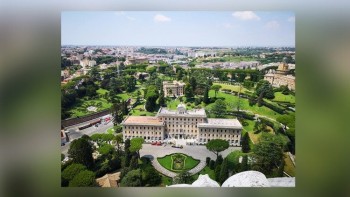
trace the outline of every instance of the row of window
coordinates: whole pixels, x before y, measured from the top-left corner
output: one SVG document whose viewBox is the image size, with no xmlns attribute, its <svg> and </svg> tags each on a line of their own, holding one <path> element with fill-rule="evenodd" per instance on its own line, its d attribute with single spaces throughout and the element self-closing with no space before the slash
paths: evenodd
<svg viewBox="0 0 350 197">
<path fill-rule="evenodd" d="M 207 137 L 212 137 L 210 136 L 215 137 L 222 137 L 226 138 L 226 135 L 220 134 L 221 135 L 217 134 L 200 134 L 201 137 L 205 136 L 203 137 L 205 137 L 209 136 Z M 227 137 L 239 138 L 239 135 L 227 135 Z"/>
<path fill-rule="evenodd" d="M 159 135 L 162 133 L 160 132 L 146 132 L 148 133 L 144 132 L 139 131 L 141 132 L 136 131 L 136 134 L 146 134 Z M 135 131 L 126 131 L 125 134 L 132 134 L 130 133 L 135 134 Z"/>
<path fill-rule="evenodd" d="M 160 120 L 168 121 L 172 120 L 173 121 L 177 120 L 178 121 L 193 121 L 197 122 L 201 120 L 198 118 L 170 118 L 164 117 L 166 118 L 160 118 Z"/>
<path fill-rule="evenodd" d="M 238 140 L 227 140 L 228 142 L 232 144 L 233 143 L 237 144 L 238 142 Z M 199 141 L 200 142 L 207 142 L 207 139 L 203 138 L 204 139 L 200 138 Z M 210 140 L 212 139 L 208 139 L 208 143 Z"/>
<path fill-rule="evenodd" d="M 135 129 L 145 129 L 143 130 L 147 129 L 150 130 L 148 129 L 155 130 L 161 130 L 161 127 L 152 127 L 146 126 L 148 127 L 144 126 L 139 126 L 141 127 L 135 126 Z M 134 129 L 134 126 L 125 126 L 124 129 Z"/>
<path fill-rule="evenodd" d="M 147 136 L 149 137 L 144 136 L 143 138 L 146 140 L 162 140 L 161 137 L 153 137 Z M 138 137 L 142 138 L 142 136 L 125 136 L 125 139 L 140 138 Z"/>
<path fill-rule="evenodd" d="M 215 132 L 216 130 L 216 134 L 217 133 L 221 132 L 219 133 L 226 132 L 224 133 L 228 132 L 232 132 L 233 131 L 233 134 L 237 134 L 241 131 L 237 130 L 234 130 L 226 129 L 228 130 L 224 129 L 200 129 L 200 132 L 208 132 L 206 131 L 211 132 Z"/>
</svg>

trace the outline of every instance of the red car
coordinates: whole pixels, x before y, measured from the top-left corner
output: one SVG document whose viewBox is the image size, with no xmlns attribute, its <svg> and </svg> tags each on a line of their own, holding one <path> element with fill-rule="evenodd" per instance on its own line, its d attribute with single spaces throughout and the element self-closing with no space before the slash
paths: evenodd
<svg viewBox="0 0 350 197">
<path fill-rule="evenodd" d="M 156 142 L 152 142 L 151 145 L 156 145 L 158 143 Z"/>
<path fill-rule="evenodd" d="M 157 146 L 161 146 L 162 144 L 159 140 L 156 144 Z"/>
</svg>

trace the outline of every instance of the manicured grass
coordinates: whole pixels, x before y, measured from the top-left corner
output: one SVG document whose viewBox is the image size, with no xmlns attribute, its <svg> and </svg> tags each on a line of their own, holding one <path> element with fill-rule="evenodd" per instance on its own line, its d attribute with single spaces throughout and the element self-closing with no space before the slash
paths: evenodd
<svg viewBox="0 0 350 197">
<path fill-rule="evenodd" d="M 114 134 L 115 132 L 113 127 L 112 127 L 106 130 L 108 131 L 105 131 L 109 134 Z"/>
<path fill-rule="evenodd" d="M 215 174 L 214 170 L 212 170 L 207 166 L 206 166 L 198 173 L 203 175 L 208 174 L 211 179 L 214 180 L 215 180 Z M 194 180 L 197 180 L 199 176 L 200 175 L 197 174 L 193 175 Z"/>
<path fill-rule="evenodd" d="M 252 140 L 254 144 L 258 143 L 258 141 L 261 136 L 263 132 L 260 132 L 256 134 L 252 131 L 250 133 L 249 131 L 249 136 L 251 140 Z M 275 134 L 272 128 L 268 126 L 267 127 L 269 131 L 268 133 Z"/>
<path fill-rule="evenodd" d="M 242 156 L 246 155 L 246 153 L 241 152 L 243 151 L 235 150 L 237 151 L 233 151 L 226 156 L 226 158 L 229 163 L 229 164 L 233 165 L 237 165 L 239 162 L 239 157 Z"/>
<path fill-rule="evenodd" d="M 107 99 L 101 98 L 96 98 L 98 99 L 89 100 L 85 101 L 87 100 L 80 99 L 72 109 L 68 111 L 72 113 L 71 117 L 83 116 L 89 114 L 94 113 L 87 110 L 87 109 L 89 106 L 93 106 L 97 107 L 97 111 L 99 111 L 110 108 L 113 105 L 106 100 Z"/>
<path fill-rule="evenodd" d="M 167 103 L 166 101 L 167 107 L 167 108 L 172 110 L 176 110 L 178 105 L 181 103 L 179 99 L 171 98 L 167 98 Z M 187 102 L 185 97 L 182 97 L 183 101 L 181 102 L 184 103 L 186 105 L 186 109 L 189 110 L 193 109 L 194 107 L 194 102 L 191 102 L 191 105 L 187 106 L 189 105 L 186 104 Z"/>
<path fill-rule="evenodd" d="M 189 170 L 193 168 L 198 165 L 199 162 L 200 161 L 195 159 L 190 156 L 180 153 L 173 153 L 175 154 L 168 155 L 164 157 L 160 158 L 157 158 L 158 162 L 165 168 L 171 171 L 175 172 L 179 172 L 185 170 Z M 173 156 L 180 154 L 183 156 L 184 156 L 184 162 L 183 169 L 176 170 L 173 165 L 175 157 Z"/>
<path fill-rule="evenodd" d="M 275 99 L 274 97 L 273 101 L 277 101 L 286 102 L 295 103 L 295 96 L 291 95 L 285 95 L 280 92 L 275 92 Z"/>
<path fill-rule="evenodd" d="M 155 116 L 157 112 L 157 110 L 154 112 L 149 112 L 144 109 L 144 104 L 142 103 L 138 105 L 129 112 L 130 115 L 135 116 Z"/>
<path fill-rule="evenodd" d="M 294 177 L 295 177 L 295 167 L 292 162 L 290 158 L 287 153 L 285 153 L 285 157 L 284 161 L 285 161 L 284 171 L 288 174 Z"/>
<path fill-rule="evenodd" d="M 241 98 L 240 101 L 240 109 L 243 110 L 247 110 L 251 111 L 256 114 L 263 115 L 269 117 L 273 119 L 276 119 L 280 114 L 264 106 L 258 107 L 257 105 L 251 106 L 249 106 L 249 103 L 247 99 L 243 98 Z M 236 108 L 238 103 L 238 96 L 221 92 L 218 92 L 217 94 L 217 98 L 222 98 L 226 101 L 228 105 L 228 109 L 232 110 L 232 108 L 229 108 L 231 104 L 234 108 Z M 209 95 L 211 97 L 215 97 L 215 93 L 214 90 L 210 90 Z M 207 109 L 211 109 L 209 108 L 214 104 L 212 103 L 206 106 Z"/>
<path fill-rule="evenodd" d="M 224 89 L 230 89 L 232 92 L 232 90 L 238 92 L 239 92 L 240 86 L 236 85 L 232 85 L 217 83 L 213 83 L 213 85 L 218 85 L 222 86 L 221 90 Z M 242 86 L 241 89 L 242 94 L 243 92 L 250 91 Z"/>
</svg>

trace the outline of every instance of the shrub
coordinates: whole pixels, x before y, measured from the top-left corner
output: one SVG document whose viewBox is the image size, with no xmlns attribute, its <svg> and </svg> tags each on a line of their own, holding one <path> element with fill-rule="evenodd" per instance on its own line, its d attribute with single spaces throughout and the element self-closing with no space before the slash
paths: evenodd
<svg viewBox="0 0 350 197">
<path fill-rule="evenodd" d="M 209 168 L 212 170 L 214 170 L 215 166 L 215 161 L 214 160 L 210 160 L 209 164 Z"/>
<path fill-rule="evenodd" d="M 75 176 L 69 183 L 69 187 L 87 187 L 96 186 L 95 178 L 95 174 L 91 171 L 87 170 L 84 170 Z"/>
<path fill-rule="evenodd" d="M 211 158 L 210 157 L 206 157 L 206 165 L 209 166 L 209 162 L 210 164 Z"/>
<path fill-rule="evenodd" d="M 82 171 L 86 170 L 86 167 L 84 165 L 80 164 L 72 163 L 74 164 L 72 164 L 65 168 L 61 175 L 62 177 L 63 178 L 68 181 L 72 180 L 74 177 Z"/>
</svg>

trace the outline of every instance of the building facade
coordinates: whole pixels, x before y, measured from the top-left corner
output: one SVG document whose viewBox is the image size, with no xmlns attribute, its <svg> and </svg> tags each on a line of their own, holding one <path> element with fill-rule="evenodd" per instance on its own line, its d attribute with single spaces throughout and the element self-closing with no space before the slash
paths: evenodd
<svg viewBox="0 0 350 197">
<path fill-rule="evenodd" d="M 277 71 L 269 70 L 268 73 L 264 75 L 264 80 L 269 81 L 270 84 L 275 87 L 279 87 L 283 85 L 288 86 L 289 89 L 291 90 L 295 90 L 295 77 L 291 75 L 288 75 L 289 70 L 290 72 L 289 66 L 286 62 L 285 59 L 278 67 Z"/>
<path fill-rule="evenodd" d="M 129 116 L 122 122 L 123 128 L 123 134 L 124 140 L 139 137 L 144 138 L 145 142 L 164 141 L 174 139 L 184 139 L 199 144 L 205 144 L 213 139 L 222 139 L 228 141 L 231 146 L 240 146 L 242 126 L 237 119 L 222 119 L 208 118 L 204 109 L 186 110 L 185 105 L 179 104 L 176 110 L 170 110 L 166 108 L 160 108 L 160 109 L 155 117 L 139 116 Z"/>
<path fill-rule="evenodd" d="M 172 96 L 170 97 L 177 96 L 182 96 L 184 95 L 184 91 L 185 83 L 184 83 L 177 81 L 163 81 L 163 87 L 164 95 L 165 97 Z"/>
</svg>

